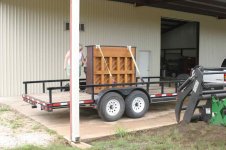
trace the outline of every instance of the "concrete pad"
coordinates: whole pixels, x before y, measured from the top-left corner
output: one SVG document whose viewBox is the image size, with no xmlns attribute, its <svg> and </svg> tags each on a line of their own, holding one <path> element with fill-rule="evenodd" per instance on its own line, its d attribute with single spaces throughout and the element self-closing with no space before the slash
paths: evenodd
<svg viewBox="0 0 226 150">
<path fill-rule="evenodd" d="M 98 138 L 115 134 L 116 129 L 120 127 L 120 128 L 124 128 L 130 131 L 135 131 L 160 127 L 174 124 L 176 123 L 174 111 L 175 103 L 169 103 L 152 104 L 149 111 L 143 118 L 135 119 L 130 119 L 125 116 L 118 121 L 114 122 L 105 122 L 100 119 L 96 111 L 97 110 L 81 110 L 80 117 L 80 132 L 82 141 L 88 141 L 92 139 Z M 13 97 L 9 98 L 0 98 L 0 103 L 8 105 L 12 108 L 30 118 L 57 132 L 59 134 L 63 136 L 67 139 L 70 139 L 70 114 L 69 109 L 63 109 L 55 110 L 52 112 L 39 111 L 36 109 L 32 109 L 30 104 L 23 101 L 21 97 Z"/>
</svg>

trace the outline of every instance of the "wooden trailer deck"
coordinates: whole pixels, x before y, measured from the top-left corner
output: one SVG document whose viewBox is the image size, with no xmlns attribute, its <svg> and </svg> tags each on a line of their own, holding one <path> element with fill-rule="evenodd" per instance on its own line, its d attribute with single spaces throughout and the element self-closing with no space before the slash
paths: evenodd
<svg viewBox="0 0 226 150">
<path fill-rule="evenodd" d="M 25 94 L 22 96 L 24 101 L 31 104 L 32 106 L 32 108 L 37 108 L 40 110 L 52 111 L 53 109 L 64 108 L 68 108 L 70 105 L 70 93 L 68 92 L 52 92 L 52 99 L 50 100 L 49 94 L 45 93 L 39 94 Z M 85 92 L 80 92 L 80 107 L 94 107 L 94 100 L 91 99 L 91 94 L 83 93 Z"/>
<path fill-rule="evenodd" d="M 70 101 L 70 95 L 69 91 L 65 92 L 53 92 L 52 95 L 52 103 L 65 102 Z M 45 102 L 49 102 L 49 94 L 47 93 L 43 93 L 39 94 L 28 94 L 29 96 L 34 98 L 37 99 L 38 99 Z M 91 98 L 91 94 L 89 94 L 84 92 L 80 92 L 79 94 L 80 100 L 90 100 Z"/>
</svg>

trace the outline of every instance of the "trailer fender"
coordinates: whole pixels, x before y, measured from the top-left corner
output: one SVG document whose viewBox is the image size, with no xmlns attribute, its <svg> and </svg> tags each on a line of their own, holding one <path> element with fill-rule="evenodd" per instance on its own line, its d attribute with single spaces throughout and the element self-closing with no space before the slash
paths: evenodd
<svg viewBox="0 0 226 150">
<path fill-rule="evenodd" d="M 121 95 L 124 99 L 132 92 L 137 90 L 140 91 L 144 92 L 147 96 L 149 100 L 150 103 L 150 97 L 148 93 L 145 89 L 137 87 L 130 87 L 128 88 L 114 88 L 103 90 L 100 92 L 98 94 L 95 100 L 95 104 L 96 102 L 97 106 L 104 95 L 110 92 L 115 92 Z"/>
</svg>

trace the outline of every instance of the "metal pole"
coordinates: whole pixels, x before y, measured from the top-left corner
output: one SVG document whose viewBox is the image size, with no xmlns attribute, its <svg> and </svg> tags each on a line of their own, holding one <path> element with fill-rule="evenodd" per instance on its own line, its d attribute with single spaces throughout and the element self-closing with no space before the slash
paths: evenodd
<svg viewBox="0 0 226 150">
<path fill-rule="evenodd" d="M 161 83 L 161 94 L 165 93 L 164 92 L 164 83 Z"/>
<path fill-rule="evenodd" d="M 148 94 L 149 92 L 150 86 L 149 82 L 150 84 L 150 78 L 148 78 L 147 89 Z"/>
<path fill-rule="evenodd" d="M 71 63 L 70 61 L 71 67 L 70 86 L 70 116 L 71 136 L 71 141 L 74 142 L 80 142 L 80 128 L 79 109 L 79 30 L 80 10 L 80 0 L 70 0 L 70 41 Z"/>
<path fill-rule="evenodd" d="M 52 101 L 52 90 L 49 90 L 49 102 L 51 105 Z"/>
<path fill-rule="evenodd" d="M 64 86 L 63 85 L 63 82 L 61 80 L 60 82 L 60 87 Z M 61 88 L 61 93 L 63 91 Z"/>
<path fill-rule="evenodd" d="M 27 83 L 25 83 L 25 94 L 27 94 Z"/>
<path fill-rule="evenodd" d="M 45 93 L 45 82 L 43 82 L 43 93 Z"/>
</svg>

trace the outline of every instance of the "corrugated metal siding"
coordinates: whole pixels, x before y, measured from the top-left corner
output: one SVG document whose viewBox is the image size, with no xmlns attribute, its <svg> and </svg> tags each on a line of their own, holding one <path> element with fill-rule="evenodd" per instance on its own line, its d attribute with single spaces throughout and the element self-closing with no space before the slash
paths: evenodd
<svg viewBox="0 0 226 150">
<path fill-rule="evenodd" d="M 211 22 L 206 22 L 204 25 L 204 22 L 201 26 L 200 45 L 200 64 L 204 66 L 213 67 L 220 67 L 224 59 L 226 59 L 226 21 L 220 20 L 214 20 Z"/>
<path fill-rule="evenodd" d="M 1 71 L 0 76 L 0 96 L 9 96 L 22 94 L 23 87 L 21 82 L 28 80 L 59 79 L 64 78 L 63 63 L 64 56 L 69 47 L 69 31 L 64 31 L 64 20 L 69 18 L 69 1 L 59 0 L 0 0 L 0 19 L 1 23 L 0 30 L 1 52 L 0 59 L 1 63 L 0 64 Z"/>
<path fill-rule="evenodd" d="M 160 69 L 160 65 L 155 65 L 160 63 L 160 17 L 149 10 L 151 9 L 136 8 L 132 5 L 121 3 L 103 0 L 81 0 L 81 23 L 85 23 L 85 32 L 81 32 L 81 40 L 85 45 L 90 44 L 115 45 L 129 45 L 136 46 L 138 51 L 140 50 L 147 50 L 151 51 L 151 75 L 159 75 Z M 139 52 L 137 54 L 138 58 Z"/>
<path fill-rule="evenodd" d="M 64 22 L 69 19 L 69 0 L 0 0 L 0 71 L 0 96 L 4 96 L 21 95 L 23 88 L 22 81 L 29 80 L 52 79 L 66 78 L 63 68 L 63 63 L 64 55 L 69 46 L 69 32 L 64 30 Z M 200 21 L 200 64 L 207 66 L 219 66 L 222 60 L 226 55 L 226 21 L 216 19 L 212 17 L 154 8 L 148 7 L 134 7 L 132 5 L 104 0 L 81 0 L 81 18 L 80 22 L 85 24 L 85 32 L 81 32 L 81 42 L 85 45 L 97 44 L 108 45 L 132 45 L 137 47 L 137 50 L 150 50 L 152 55 L 151 58 L 151 75 L 159 75 L 160 69 L 160 23 L 161 17 L 167 17 L 187 20 Z"/>
</svg>

